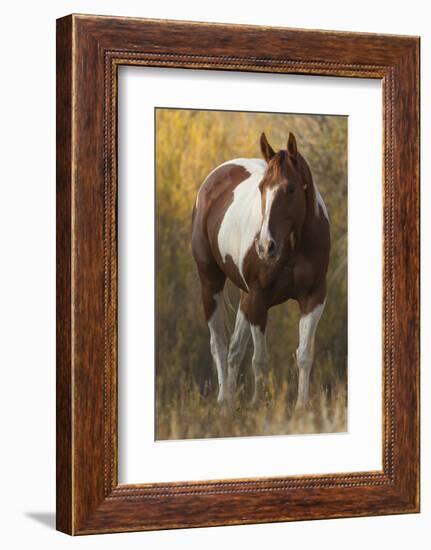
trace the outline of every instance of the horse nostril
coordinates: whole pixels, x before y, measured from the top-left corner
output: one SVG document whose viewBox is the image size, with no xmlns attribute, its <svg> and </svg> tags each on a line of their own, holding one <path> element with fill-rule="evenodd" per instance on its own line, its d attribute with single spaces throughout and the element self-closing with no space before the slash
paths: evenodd
<svg viewBox="0 0 431 550">
<path fill-rule="evenodd" d="M 269 256 L 273 256 L 275 252 L 275 248 L 276 248 L 274 240 L 271 240 L 268 245 L 267 252 Z"/>
</svg>

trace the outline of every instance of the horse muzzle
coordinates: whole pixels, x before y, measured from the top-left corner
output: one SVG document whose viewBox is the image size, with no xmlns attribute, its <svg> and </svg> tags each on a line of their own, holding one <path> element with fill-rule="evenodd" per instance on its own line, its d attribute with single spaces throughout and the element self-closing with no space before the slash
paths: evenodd
<svg viewBox="0 0 431 550">
<path fill-rule="evenodd" d="M 269 263 L 275 263 L 280 258 L 281 248 L 277 246 L 276 242 L 272 239 L 269 239 L 263 242 L 257 238 L 255 240 L 255 246 L 256 252 L 260 260 Z"/>
</svg>

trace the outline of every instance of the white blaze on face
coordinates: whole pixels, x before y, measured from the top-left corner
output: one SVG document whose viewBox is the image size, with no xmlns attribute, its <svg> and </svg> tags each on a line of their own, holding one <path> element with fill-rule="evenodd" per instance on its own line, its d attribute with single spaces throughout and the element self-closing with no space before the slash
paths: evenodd
<svg viewBox="0 0 431 550">
<path fill-rule="evenodd" d="M 261 194 L 259 185 L 262 180 L 267 165 L 265 161 L 258 159 L 235 159 L 224 164 L 236 164 L 242 166 L 249 172 L 250 176 L 238 185 L 233 192 L 233 199 L 226 211 L 218 233 L 218 246 L 222 260 L 226 263 L 227 255 L 231 257 L 247 287 L 243 272 L 243 263 L 248 250 L 254 245 L 254 241 L 262 226 Z"/>
<path fill-rule="evenodd" d="M 278 187 L 273 187 L 266 190 L 265 210 L 264 214 L 263 221 L 260 233 L 260 244 L 266 249 L 268 248 L 268 244 L 273 240 L 269 227 L 269 222 L 273 203 Z"/>
</svg>

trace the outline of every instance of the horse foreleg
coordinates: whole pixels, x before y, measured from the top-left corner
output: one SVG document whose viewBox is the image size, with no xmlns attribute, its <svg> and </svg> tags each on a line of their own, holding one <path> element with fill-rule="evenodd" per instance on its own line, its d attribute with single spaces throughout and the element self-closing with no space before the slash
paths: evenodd
<svg viewBox="0 0 431 550">
<path fill-rule="evenodd" d="M 252 367 L 254 374 L 254 391 L 252 401 L 255 404 L 263 398 L 264 388 L 264 373 L 266 369 L 266 365 L 268 360 L 268 355 L 266 341 L 266 330 L 268 307 L 266 298 L 262 292 L 251 292 L 248 298 L 246 316 L 250 324 L 251 333 L 254 347 L 254 351 L 252 361 Z"/>
<path fill-rule="evenodd" d="M 296 407 L 302 407 L 308 402 L 309 396 L 309 380 L 314 358 L 314 344 L 316 329 L 324 309 L 325 303 L 325 299 L 322 303 L 314 304 L 310 310 L 310 306 L 311 298 L 306 303 L 300 304 L 301 314 L 299 325 L 299 345 L 296 351 L 296 358 L 298 369 L 298 390 Z"/>
<path fill-rule="evenodd" d="M 244 357 L 250 336 L 250 325 L 244 314 L 243 309 L 246 304 L 247 294 L 241 291 L 241 295 L 240 302 L 237 313 L 234 331 L 231 338 L 228 355 L 227 382 L 227 393 L 230 400 L 234 399 L 236 388 L 239 368 Z"/>
</svg>

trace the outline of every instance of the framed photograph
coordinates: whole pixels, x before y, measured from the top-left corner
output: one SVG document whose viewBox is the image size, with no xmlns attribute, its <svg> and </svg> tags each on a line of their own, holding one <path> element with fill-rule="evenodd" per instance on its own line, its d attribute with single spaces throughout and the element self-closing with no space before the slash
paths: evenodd
<svg viewBox="0 0 431 550">
<path fill-rule="evenodd" d="M 419 512 L 419 37 L 72 15 L 57 20 L 57 528 L 68 535 Z"/>
</svg>

